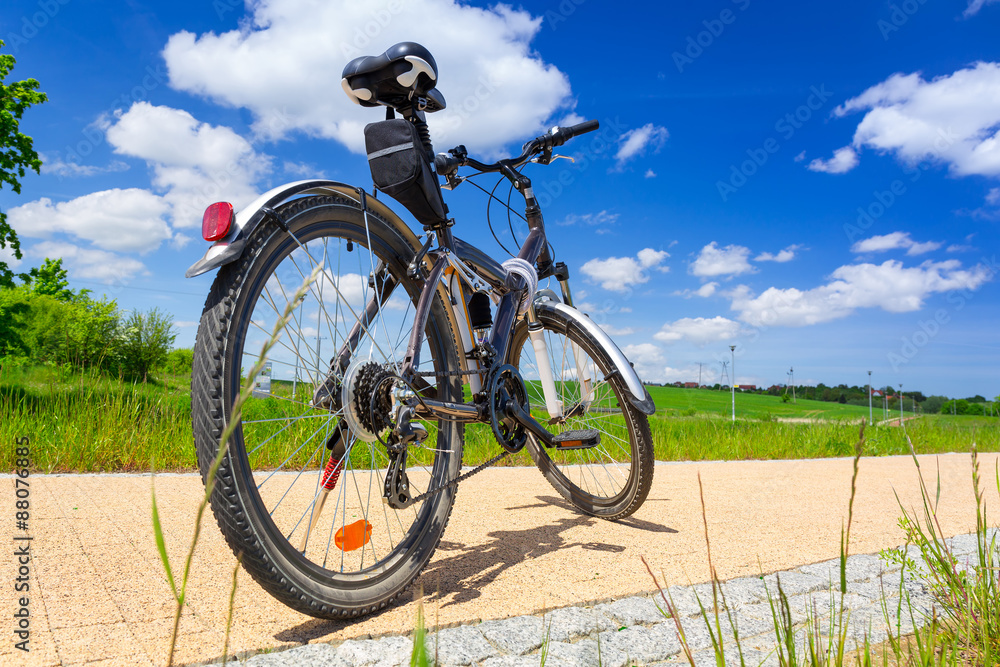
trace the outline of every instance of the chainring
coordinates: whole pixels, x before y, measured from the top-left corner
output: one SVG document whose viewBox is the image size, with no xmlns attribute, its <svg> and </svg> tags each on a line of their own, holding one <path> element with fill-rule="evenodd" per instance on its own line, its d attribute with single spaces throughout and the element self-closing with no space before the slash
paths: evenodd
<svg viewBox="0 0 1000 667">
<path fill-rule="evenodd" d="M 527 433 L 524 427 L 506 415 L 505 408 L 509 400 L 513 400 L 527 412 L 530 412 L 530 405 L 527 398 L 524 382 L 516 367 L 506 364 L 501 366 L 492 374 L 487 388 L 490 422 L 494 435 L 503 449 L 511 453 L 516 453 L 523 448 L 527 440 Z"/>
</svg>

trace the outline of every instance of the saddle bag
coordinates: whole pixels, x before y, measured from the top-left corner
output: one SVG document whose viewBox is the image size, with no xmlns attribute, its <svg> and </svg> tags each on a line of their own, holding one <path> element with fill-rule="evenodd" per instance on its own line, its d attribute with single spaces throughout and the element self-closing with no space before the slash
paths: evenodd
<svg viewBox="0 0 1000 667">
<path fill-rule="evenodd" d="M 436 174 L 432 170 L 430 158 L 421 141 L 417 127 L 406 119 L 391 119 L 370 124 L 365 127 L 365 140 L 370 169 L 376 188 L 390 196 L 408 209 L 421 224 L 428 225 L 439 224 L 446 220 L 447 208 L 444 203 Z"/>
</svg>

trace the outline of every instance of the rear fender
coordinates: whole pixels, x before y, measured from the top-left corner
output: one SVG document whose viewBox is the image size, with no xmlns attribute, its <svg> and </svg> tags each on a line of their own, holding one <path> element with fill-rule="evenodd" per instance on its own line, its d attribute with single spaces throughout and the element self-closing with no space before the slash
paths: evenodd
<svg viewBox="0 0 1000 667">
<path fill-rule="evenodd" d="M 227 236 L 212 245 L 201 259 L 190 267 L 184 275 L 188 278 L 197 276 L 239 259 L 243 253 L 248 239 L 255 228 L 266 219 L 265 209 L 273 209 L 295 197 L 315 195 L 342 195 L 360 204 L 360 193 L 355 186 L 328 180 L 305 180 L 282 185 L 263 194 L 236 214 L 234 224 Z M 422 245 L 417 236 L 401 218 L 383 202 L 371 196 L 366 196 L 365 201 L 367 208 L 395 229 L 411 247 L 415 255 Z M 451 299 L 443 284 L 438 284 L 439 296 L 445 304 L 452 332 L 460 332 L 454 308 L 450 307 Z M 465 354 L 459 354 L 459 361 L 463 370 L 468 370 Z M 429 271 L 430 263 L 425 257 L 425 266 Z"/>
<path fill-rule="evenodd" d="M 342 195 L 360 203 L 358 188 L 339 182 L 324 180 L 305 180 L 282 185 L 263 194 L 236 214 L 234 224 L 227 236 L 213 244 L 200 260 L 187 269 L 185 276 L 189 278 L 197 276 L 236 260 L 242 255 L 247 240 L 252 232 L 267 217 L 263 210 L 276 208 L 294 197 L 312 195 Z M 405 239 L 417 250 L 420 246 L 417 237 L 397 215 L 381 201 L 369 195 L 366 199 L 367 207 L 398 230 Z"/>
</svg>

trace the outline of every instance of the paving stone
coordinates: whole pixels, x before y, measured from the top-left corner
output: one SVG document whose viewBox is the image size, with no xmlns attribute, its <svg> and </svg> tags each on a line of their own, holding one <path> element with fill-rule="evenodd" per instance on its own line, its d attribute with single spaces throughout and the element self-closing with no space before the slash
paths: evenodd
<svg viewBox="0 0 1000 667">
<path fill-rule="evenodd" d="M 347 667 L 353 664 L 338 657 L 336 648 L 328 644 L 311 644 L 278 652 L 254 656 L 242 663 L 247 667 L 296 667 L 300 666 L 313 667 L 327 666 L 336 667 Z M 226 664 L 234 664 L 234 661 Z"/>
<path fill-rule="evenodd" d="M 670 633 L 659 625 L 652 628 L 632 627 L 619 631 L 614 630 L 603 632 L 598 635 L 602 649 L 602 655 L 605 648 L 613 649 L 624 654 L 629 662 L 638 661 L 643 663 L 662 660 L 681 651 L 680 643 L 676 636 L 676 632 Z"/>
<path fill-rule="evenodd" d="M 540 667 L 540 655 L 536 654 L 528 656 L 523 655 L 515 656 L 499 656 L 488 659 L 482 663 L 482 667 Z"/>
<path fill-rule="evenodd" d="M 882 559 L 878 556 L 862 554 L 848 557 L 846 575 L 848 581 L 864 581 L 879 576 L 885 569 Z M 797 571 L 819 577 L 823 581 L 835 585 L 840 582 L 840 558 L 801 567 Z"/>
<path fill-rule="evenodd" d="M 664 607 L 664 603 L 653 598 L 637 596 L 614 601 L 610 603 L 600 604 L 594 607 L 595 611 L 602 613 L 616 621 L 619 625 L 628 626 L 639 624 L 653 624 L 663 621 L 666 617 L 667 611 Z"/>
<path fill-rule="evenodd" d="M 954 554 L 969 554 L 977 552 L 978 546 L 976 533 L 956 536 L 947 540 L 946 541 Z"/>
<path fill-rule="evenodd" d="M 767 575 L 763 581 L 772 598 L 777 598 L 779 580 L 781 585 L 781 590 L 788 596 L 797 595 L 827 588 L 830 584 L 827 580 L 813 574 L 795 571 Z M 760 599 L 766 599 L 766 595 L 762 595 Z"/>
<path fill-rule="evenodd" d="M 580 607 L 568 607 L 551 611 L 545 615 L 544 621 L 548 629 L 548 636 L 551 641 L 562 642 L 579 637 L 614 628 L 614 623 L 606 616 L 598 612 Z"/>
<path fill-rule="evenodd" d="M 575 643 L 551 642 L 548 646 L 548 650 L 545 663 L 546 667 L 564 667 L 585 667 L 589 666 L 600 667 L 624 667 L 626 663 L 626 658 L 625 654 L 615 649 L 601 645 L 599 650 L 597 641 L 590 639 L 585 639 Z"/>
<path fill-rule="evenodd" d="M 409 664 L 413 649 L 413 640 L 409 637 L 389 637 L 377 640 L 347 640 L 337 648 L 336 656 L 347 664 L 357 667 L 390 667 Z"/>
<path fill-rule="evenodd" d="M 726 605 L 738 607 L 744 605 L 755 604 L 766 598 L 765 580 L 760 577 L 745 577 L 728 581 L 723 584 L 722 589 L 725 599 Z"/>
<path fill-rule="evenodd" d="M 516 655 L 522 655 L 533 651 L 541 646 L 545 636 L 545 623 L 542 618 L 531 616 L 519 616 L 507 619 L 484 622 L 476 626 L 486 639 L 504 651 Z"/>
<path fill-rule="evenodd" d="M 470 665 L 497 655 L 498 651 L 489 643 L 479 629 L 473 626 L 463 626 L 445 629 L 435 633 L 428 633 L 425 640 L 429 655 L 437 655 L 437 662 L 442 665 Z"/>
</svg>

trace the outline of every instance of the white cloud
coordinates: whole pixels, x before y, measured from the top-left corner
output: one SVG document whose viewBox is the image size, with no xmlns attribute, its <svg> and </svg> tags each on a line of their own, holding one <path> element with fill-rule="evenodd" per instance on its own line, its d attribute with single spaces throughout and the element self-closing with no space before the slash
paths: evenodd
<svg viewBox="0 0 1000 667">
<path fill-rule="evenodd" d="M 875 236 L 856 242 L 850 250 L 855 253 L 865 253 L 880 252 L 897 249 L 907 249 L 907 255 L 914 256 L 935 250 L 941 247 L 943 243 L 931 241 L 920 243 L 913 240 L 908 232 L 894 232 L 889 234 Z"/>
<path fill-rule="evenodd" d="M 715 241 L 714 241 L 703 247 L 695 261 L 690 266 L 690 273 L 697 276 L 706 277 L 725 275 L 737 275 L 753 271 L 753 267 L 747 262 L 750 252 L 748 248 L 736 245 L 728 245 L 720 249 Z"/>
<path fill-rule="evenodd" d="M 647 170 L 644 175 L 645 178 L 648 179 L 654 178 L 658 175 L 651 169 L 647 169 Z"/>
<path fill-rule="evenodd" d="M 45 155 L 40 155 L 43 162 L 42 173 L 51 174 L 62 177 L 87 177 L 105 173 L 111 173 L 129 170 L 129 165 L 121 161 L 116 160 L 104 167 L 93 165 L 82 165 L 73 161 L 67 162 L 58 157 L 51 158 Z"/>
<path fill-rule="evenodd" d="M 663 365 L 665 360 L 661 351 L 656 345 L 649 343 L 641 343 L 623 346 L 622 351 L 626 357 L 634 366 L 641 379 L 648 381 L 660 381 L 656 379 L 662 374 Z"/>
<path fill-rule="evenodd" d="M 258 193 L 253 184 L 271 170 L 271 158 L 257 152 L 249 142 L 229 128 L 201 123 L 185 111 L 138 101 L 107 129 L 107 138 L 116 153 L 145 160 L 153 170 L 152 186 L 164 192 L 163 198 L 172 206 L 171 216 L 175 227 L 195 227 L 200 225 L 202 213 L 208 204 L 221 200 L 233 202 L 238 208 L 254 199 Z"/>
<path fill-rule="evenodd" d="M 606 259 L 592 259 L 588 261 L 581 267 L 581 271 L 594 282 L 598 283 L 605 289 L 618 292 L 626 292 L 631 285 L 643 284 L 649 281 L 648 271 L 652 269 L 665 273 L 669 271 L 669 267 L 660 265 L 671 255 L 665 251 L 657 251 L 646 247 L 638 253 L 636 258 L 626 257 L 610 257 Z"/>
<path fill-rule="evenodd" d="M 977 288 L 990 279 L 990 273 L 983 265 L 964 270 L 958 260 L 938 262 L 927 261 L 916 267 L 904 267 L 900 261 L 890 260 L 878 265 L 867 263 L 843 266 L 835 270 L 827 284 L 809 290 L 770 288 L 755 296 L 748 287 L 740 285 L 732 293 L 732 309 L 738 313 L 738 319 L 755 326 L 803 326 L 843 318 L 862 308 L 876 308 L 895 313 L 916 311 L 921 308 L 925 299 L 932 294 L 959 289 L 969 290 Z"/>
<path fill-rule="evenodd" d="M 145 190 L 131 188 L 125 190 L 115 189 L 97 192 L 65 202 L 54 203 L 47 197 L 15 208 L 8 213 L 8 220 L 20 236 L 30 238 L 50 238 L 54 232 L 62 232 L 93 243 L 96 247 L 108 250 L 146 253 L 157 249 L 164 240 L 170 239 L 172 234 L 164 218 L 169 210 L 168 204 L 160 197 Z"/>
<path fill-rule="evenodd" d="M 825 161 L 819 158 L 812 160 L 808 166 L 809 170 L 818 172 L 836 174 L 846 173 L 858 165 L 859 161 L 856 151 L 852 147 L 848 146 L 836 150 L 831 158 Z"/>
<path fill-rule="evenodd" d="M 617 213 L 610 213 L 604 209 L 597 213 L 577 214 L 571 214 L 566 216 L 562 221 L 557 223 L 559 226 L 581 225 L 588 226 L 607 226 L 616 224 L 616 223 L 621 214 Z"/>
<path fill-rule="evenodd" d="M 630 160 L 644 153 L 647 147 L 652 147 L 654 152 L 660 149 L 670 135 L 666 128 L 648 123 L 644 126 L 625 132 L 619 139 L 620 146 L 615 156 L 616 162 L 615 168 L 619 170 Z"/>
<path fill-rule="evenodd" d="M 806 151 L 804 150 L 798 154 L 794 157 L 794 161 L 796 162 L 800 162 L 806 159 Z"/>
<path fill-rule="evenodd" d="M 992 188 L 986 195 L 985 199 L 988 204 L 995 205 L 1000 205 L 1000 188 Z"/>
<path fill-rule="evenodd" d="M 339 141 L 357 153 L 364 152 L 363 125 L 379 119 L 380 111 L 358 107 L 349 101 L 336 80 L 348 61 L 360 55 L 375 55 L 396 42 L 417 41 L 429 49 L 438 64 L 439 88 L 448 100 L 448 109 L 428 116 L 435 142 L 462 142 L 475 152 L 495 151 L 507 143 L 541 132 L 556 113 L 564 116 L 573 104 L 568 78 L 554 66 L 543 62 L 530 46 L 542 25 L 542 18 L 500 3 L 485 10 L 449 0 L 414 0 L 387 4 L 336 0 L 319 3 L 308 0 L 274 0 L 249 4 L 253 14 L 234 31 L 198 35 L 185 31 L 172 35 L 163 51 L 173 88 L 207 97 L 227 106 L 248 108 L 254 115 L 256 132 L 276 138 L 297 130 Z"/>
<path fill-rule="evenodd" d="M 795 258 L 796 251 L 802 246 L 794 244 L 783 249 L 776 254 L 765 252 L 760 253 L 754 260 L 758 262 L 769 261 L 780 263 L 784 263 L 790 261 Z"/>
<path fill-rule="evenodd" d="M 143 263 L 135 259 L 102 250 L 82 248 L 66 242 L 43 241 L 31 247 L 27 252 L 30 256 L 41 258 L 62 259 L 71 277 L 96 280 L 110 284 L 127 282 L 137 274 L 149 274 Z"/>
<path fill-rule="evenodd" d="M 968 18 L 978 13 L 985 5 L 994 4 L 1000 1 L 1000 0 L 969 0 L 969 4 L 963 13 L 963 17 Z"/>
<path fill-rule="evenodd" d="M 685 298 L 700 297 L 707 298 L 712 296 L 716 293 L 719 283 L 715 282 L 709 282 L 702 285 L 696 290 L 685 289 L 676 291 L 672 293 L 675 296 L 681 296 Z"/>
<path fill-rule="evenodd" d="M 926 82 L 919 73 L 895 74 L 835 109 L 833 115 L 841 117 L 856 111 L 867 111 L 856 129 L 851 146 L 837 150 L 872 148 L 881 152 L 894 153 L 898 159 L 909 164 L 929 161 L 947 164 L 954 175 L 1000 176 L 1000 74 L 1000 63 L 979 62 L 972 66 Z"/>
<path fill-rule="evenodd" d="M 719 316 L 712 318 L 683 318 L 671 323 L 666 324 L 654 335 L 655 339 L 666 342 L 674 342 L 685 340 L 701 345 L 713 342 L 733 339 L 738 335 L 742 325 L 738 322 Z"/>
<path fill-rule="evenodd" d="M 18 269 L 23 262 L 23 259 L 17 259 L 13 251 L 9 246 L 0 247 L 0 262 L 5 263 L 9 269 L 14 270 Z"/>
</svg>

